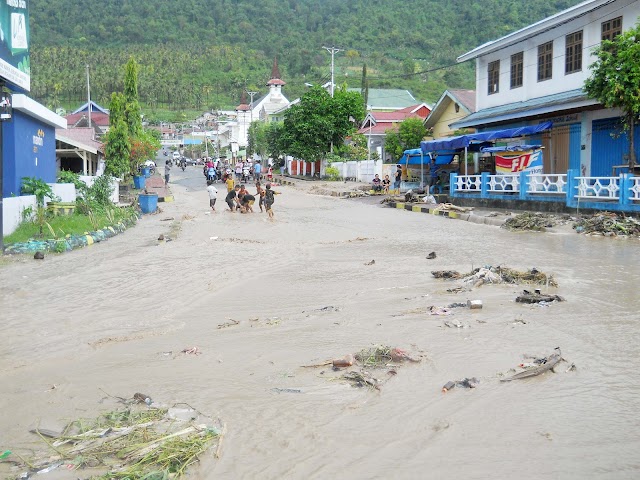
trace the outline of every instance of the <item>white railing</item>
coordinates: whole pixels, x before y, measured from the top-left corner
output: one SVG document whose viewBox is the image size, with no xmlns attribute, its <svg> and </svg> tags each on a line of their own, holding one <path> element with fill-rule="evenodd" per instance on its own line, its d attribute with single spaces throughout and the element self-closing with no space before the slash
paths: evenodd
<svg viewBox="0 0 640 480">
<path fill-rule="evenodd" d="M 530 174 L 528 177 L 529 181 L 528 190 L 529 193 L 566 194 L 565 188 L 567 178 L 567 174 Z"/>
<path fill-rule="evenodd" d="M 636 201 L 640 200 L 640 177 L 635 177 L 631 179 L 632 183 L 630 190 L 631 193 L 629 197 L 631 201 Z"/>
<path fill-rule="evenodd" d="M 471 191 L 475 192 L 480 193 L 481 187 L 482 179 L 481 175 L 466 175 L 462 176 L 456 176 L 456 191 Z"/>
<path fill-rule="evenodd" d="M 519 175 L 489 175 L 488 190 L 490 192 L 519 192 L 520 183 L 519 180 Z"/>
<path fill-rule="evenodd" d="M 600 199 L 615 200 L 619 199 L 619 177 L 576 177 L 577 184 L 576 188 L 578 192 L 577 197 L 580 198 L 593 199 L 595 198 Z"/>
</svg>

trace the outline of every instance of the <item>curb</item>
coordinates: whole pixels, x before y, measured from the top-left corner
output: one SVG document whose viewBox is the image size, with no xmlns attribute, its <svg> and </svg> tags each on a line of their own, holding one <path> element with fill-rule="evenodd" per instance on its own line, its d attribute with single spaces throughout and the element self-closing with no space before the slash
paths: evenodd
<svg viewBox="0 0 640 480">
<path fill-rule="evenodd" d="M 489 225 L 501 227 L 504 223 L 504 220 L 491 217 L 484 217 L 470 213 L 440 210 L 435 207 L 421 206 L 421 205 L 398 202 L 389 202 L 388 205 L 391 208 L 401 209 L 414 212 L 425 213 L 471 222 L 472 223 Z"/>
<path fill-rule="evenodd" d="M 64 253 L 79 248 L 92 245 L 113 237 L 125 231 L 136 224 L 137 218 L 134 220 L 124 220 L 112 226 L 108 226 L 103 229 L 78 235 L 68 236 L 63 239 L 31 240 L 27 242 L 12 244 L 5 249 L 5 254 L 21 254 L 34 253 L 38 251 Z"/>
</svg>

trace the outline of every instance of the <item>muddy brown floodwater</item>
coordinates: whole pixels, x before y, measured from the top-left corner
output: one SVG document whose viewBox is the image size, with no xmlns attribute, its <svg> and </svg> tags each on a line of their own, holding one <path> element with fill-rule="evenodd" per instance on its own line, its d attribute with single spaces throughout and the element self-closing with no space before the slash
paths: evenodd
<svg viewBox="0 0 640 480">
<path fill-rule="evenodd" d="M 127 398 L 140 391 L 163 403 L 187 402 L 201 411 L 221 418 L 227 429 L 219 461 L 207 453 L 189 475 L 198 479 L 416 478 L 621 479 L 640 478 L 640 314 L 640 244 L 637 240 L 587 237 L 568 232 L 549 234 L 508 232 L 498 228 L 386 208 L 359 201 L 309 195 L 302 190 L 283 186 L 275 204 L 276 222 L 268 222 L 265 215 L 208 214 L 206 192 L 177 186 L 175 203 L 162 205 L 163 213 L 143 218 L 137 227 L 101 244 L 37 262 L 29 258 L 0 267 L 0 314 L 3 332 L 0 342 L 0 448 L 26 454 L 44 447 L 28 430 L 36 424 L 94 416 L 115 406 L 102 391 Z M 429 271 L 451 269 L 465 272 L 474 267 L 500 264 L 519 269 L 537 268 L 556 277 L 560 288 L 548 290 L 568 300 L 545 307 L 517 304 L 513 301 L 523 286 L 492 285 L 457 294 L 446 292 L 453 284 L 433 278 Z M 422 363 L 400 366 L 379 392 L 351 387 L 329 369 L 300 367 L 358 351 L 373 344 L 383 344 L 425 353 Z M 497 376 L 524 361 L 523 354 L 546 356 L 559 346 L 567 362 L 554 373 L 502 384 Z M 426 307 L 482 299 L 483 310 L 458 309 L 453 317 L 429 316 Z M 440 392 L 445 382 L 474 376 L 481 380 L 477 388 Z M 77 478 L 82 472 L 52 472 L 42 479 Z M 444 317 L 471 325 L 466 329 L 442 327 Z M 196 345 L 202 355 L 178 355 L 182 349 Z M 157 242 L 160 233 L 174 238 L 171 242 Z M 1 476 L 10 474 L 7 464 L 0 464 Z M 431 250 L 438 252 L 435 260 L 424 258 Z M 566 372 L 572 362 L 578 370 Z"/>
</svg>

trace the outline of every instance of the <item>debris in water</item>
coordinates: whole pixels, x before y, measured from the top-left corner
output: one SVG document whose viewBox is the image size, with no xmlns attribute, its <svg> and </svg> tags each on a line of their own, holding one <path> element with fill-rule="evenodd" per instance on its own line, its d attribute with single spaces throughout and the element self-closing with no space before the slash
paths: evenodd
<svg viewBox="0 0 640 480">
<path fill-rule="evenodd" d="M 516 298 L 516 303 L 525 303 L 529 304 L 540 303 L 550 303 L 556 301 L 561 302 L 566 300 L 558 295 L 549 294 L 533 293 L 523 293 Z"/>
<path fill-rule="evenodd" d="M 20 478 L 28 478 L 31 473 L 47 473 L 65 464 L 72 465 L 74 469 L 91 468 L 91 477 L 95 478 L 97 471 L 104 474 L 99 478 L 122 479 L 178 478 L 187 474 L 187 469 L 196 462 L 203 453 L 221 441 L 223 428 L 218 420 L 204 419 L 207 423 L 198 424 L 190 421 L 195 417 L 191 414 L 185 422 L 168 414 L 170 409 L 158 408 L 130 407 L 105 413 L 94 419 L 73 421 L 62 434 L 52 442 L 44 439 L 41 432 L 37 432 L 55 454 L 47 451 L 19 466 L 26 467 L 30 470 Z M 75 474 L 82 477 L 87 475 Z"/>
<path fill-rule="evenodd" d="M 432 275 L 436 278 L 451 279 L 458 279 L 462 278 L 462 276 L 459 272 L 450 270 L 445 270 L 441 271 L 431 271 Z"/>
<path fill-rule="evenodd" d="M 640 236 L 640 221 L 634 218 L 611 212 L 601 212 L 589 217 L 580 219 L 575 223 L 573 227 L 578 233 L 591 234 L 597 234 L 605 236 L 616 236 L 620 235 L 629 236 Z"/>
<path fill-rule="evenodd" d="M 36 251 L 34 255 L 34 259 L 39 260 L 41 260 L 45 258 L 44 253 L 40 251 Z"/>
<path fill-rule="evenodd" d="M 334 359 L 332 362 L 333 367 L 343 368 L 352 366 L 354 363 L 354 356 L 350 354 L 349 354 L 344 357 L 345 358 L 338 359 Z"/>
<path fill-rule="evenodd" d="M 198 355 L 202 353 L 200 349 L 196 346 L 189 348 L 182 349 L 181 353 L 188 354 Z"/>
<path fill-rule="evenodd" d="M 272 388 L 271 390 L 278 393 L 302 393 L 302 390 L 298 389 L 286 388 Z"/>
<path fill-rule="evenodd" d="M 470 328 L 470 325 L 466 324 L 462 324 L 459 320 L 453 321 L 446 320 L 443 322 L 446 327 L 450 328 L 454 328 L 465 329 Z"/>
<path fill-rule="evenodd" d="M 445 316 L 452 315 L 452 313 L 448 308 L 444 307 L 431 306 L 429 309 L 430 315 L 439 316 Z"/>
<path fill-rule="evenodd" d="M 508 378 L 501 379 L 501 382 L 506 382 L 519 379 L 529 378 L 543 374 L 550 370 L 553 371 L 554 368 L 562 359 L 560 347 L 556 347 L 554 353 L 535 362 L 535 366 L 532 366 Z"/>
<path fill-rule="evenodd" d="M 375 260 L 371 260 L 371 261 L 364 264 L 364 265 L 369 266 L 373 265 L 375 264 Z"/>
<path fill-rule="evenodd" d="M 233 318 L 227 318 L 228 321 L 221 324 L 218 324 L 218 329 L 226 328 L 240 324 L 240 321 L 232 319 Z"/>
<path fill-rule="evenodd" d="M 506 220 L 502 227 L 503 228 L 514 231 L 539 231 L 544 232 L 548 228 L 555 226 L 557 220 L 551 215 L 540 213 L 524 212 Z"/>
<path fill-rule="evenodd" d="M 468 300 L 467 304 L 468 308 L 474 310 L 483 308 L 483 305 L 482 300 Z"/>
<path fill-rule="evenodd" d="M 163 241 L 165 240 L 165 236 L 162 234 L 160 234 L 158 238 L 158 241 Z"/>
<path fill-rule="evenodd" d="M 429 260 L 437 258 L 436 257 L 436 252 L 433 252 L 429 253 L 427 257 L 425 257 Z"/>
</svg>

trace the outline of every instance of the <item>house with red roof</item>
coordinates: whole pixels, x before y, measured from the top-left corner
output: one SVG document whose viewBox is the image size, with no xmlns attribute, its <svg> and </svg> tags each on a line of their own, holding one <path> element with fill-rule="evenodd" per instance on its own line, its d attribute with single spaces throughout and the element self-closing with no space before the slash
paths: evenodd
<svg viewBox="0 0 640 480">
<path fill-rule="evenodd" d="M 426 119 L 432 109 L 425 103 L 420 103 L 392 111 L 370 111 L 365 118 L 360 129 L 356 132 L 367 137 L 370 149 L 377 152 L 379 156 L 383 161 L 387 159 L 387 155 L 384 149 L 386 134 L 390 131 L 397 131 L 401 122 L 409 118 L 418 118 L 422 120 Z"/>
<path fill-rule="evenodd" d="M 92 126 L 96 131 L 96 135 L 100 136 L 105 134 L 109 128 L 109 111 L 92 101 L 86 103 L 65 117 L 70 128 L 75 127 L 87 127 Z"/>
<path fill-rule="evenodd" d="M 65 129 L 57 128 L 55 132 L 56 142 L 56 159 L 58 170 L 67 170 L 87 176 L 91 176 L 96 175 L 104 158 L 104 144 L 95 138 L 95 129 L 91 127 L 72 127 Z"/>
</svg>

